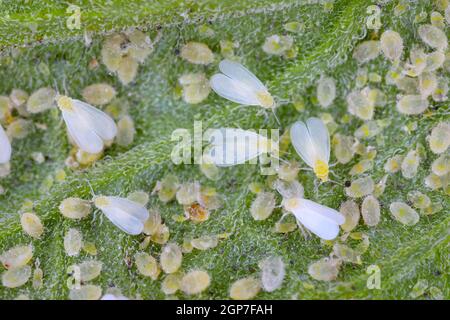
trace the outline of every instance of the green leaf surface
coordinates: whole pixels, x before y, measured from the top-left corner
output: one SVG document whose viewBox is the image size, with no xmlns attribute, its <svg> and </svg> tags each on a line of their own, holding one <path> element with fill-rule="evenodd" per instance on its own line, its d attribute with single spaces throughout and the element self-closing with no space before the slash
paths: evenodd
<svg viewBox="0 0 450 320">
<path fill-rule="evenodd" d="M 128 103 L 137 132 L 133 145 L 126 148 L 113 145 L 93 167 L 76 171 L 65 169 L 68 175 L 64 182 L 54 182 L 48 190 L 42 182 L 54 176 L 57 169 L 64 169 L 70 146 L 60 112 L 55 109 L 30 117 L 34 123 L 46 124 L 47 130 L 35 128 L 24 140 L 14 140 L 10 175 L 0 180 L 5 192 L 0 198 L 0 253 L 17 244 L 33 243 L 34 255 L 44 273 L 44 286 L 35 290 L 30 283 L 16 289 L 0 288 L 0 299 L 12 299 L 23 293 L 33 299 L 68 299 L 67 268 L 90 257 L 83 253 L 76 257 L 66 257 L 62 239 L 69 228 L 80 228 L 85 240 L 96 244 L 103 271 L 92 283 L 101 286 L 104 292 L 110 286 L 119 287 L 125 296 L 149 299 L 165 299 L 161 289 L 162 275 L 156 282 L 144 277 L 126 263 L 139 249 L 143 236 L 130 236 L 120 231 L 99 211 L 80 221 L 66 220 L 58 210 L 59 203 L 67 197 L 91 198 L 93 194 L 124 196 L 135 190 L 152 191 L 156 182 L 170 172 L 184 182 L 198 180 L 202 185 L 214 187 L 224 198 L 224 207 L 213 212 L 209 220 L 200 224 L 173 221 L 173 216 L 183 214 L 183 208 L 174 201 L 165 205 L 152 195 L 148 207 L 158 208 L 170 232 L 170 240 L 181 244 L 184 238 L 228 232 L 232 234 L 212 249 L 184 254 L 182 270 L 204 269 L 213 279 L 207 290 L 196 296 L 175 295 L 180 298 L 228 299 L 230 285 L 239 278 L 259 275 L 258 262 L 268 255 L 280 255 L 286 265 L 286 275 L 281 288 L 271 293 L 258 293 L 258 299 L 329 299 L 333 298 L 384 299 L 408 299 L 411 289 L 420 278 L 442 290 L 445 298 L 449 298 L 448 253 L 450 224 L 448 195 L 442 190 L 431 191 L 425 187 L 424 181 L 436 156 L 428 148 L 427 135 L 438 122 L 448 119 L 448 102 L 433 103 L 432 112 L 426 116 L 404 116 L 395 110 L 397 90 L 384 83 L 374 85 L 387 94 L 388 104 L 376 110 L 375 119 L 388 119 L 391 124 L 382 131 L 382 139 L 376 136 L 365 143 L 378 149 L 374 167 L 370 174 L 376 182 L 384 176 L 383 164 L 392 155 L 405 153 L 421 142 L 427 151 L 416 176 L 409 181 L 399 173 L 389 176 L 385 193 L 379 199 L 382 205 L 381 223 L 372 229 L 360 223 L 356 230 L 370 235 L 370 247 L 362 257 L 362 265 L 344 264 L 336 281 L 327 283 L 314 280 L 307 273 L 309 264 L 331 253 L 331 247 L 314 236 L 306 240 L 299 231 L 284 235 L 270 232 L 283 213 L 278 207 L 268 220 L 254 221 L 248 208 L 255 196 L 247 189 L 252 181 L 265 181 L 257 166 L 247 165 L 221 169 L 221 180 L 209 181 L 195 165 L 174 165 L 169 157 L 175 142 L 170 140 L 172 131 L 177 128 L 193 129 L 194 121 L 203 121 L 203 128 L 236 127 L 247 129 L 280 128 L 282 132 L 295 121 L 329 112 L 339 125 L 338 132 L 350 135 L 364 122 L 354 117 L 348 124 L 340 121 L 347 112 L 346 96 L 355 87 L 354 80 L 358 66 L 352 58 L 353 47 L 361 40 L 380 36 L 366 28 L 367 8 L 373 1 L 340 0 L 335 2 L 331 11 L 326 11 L 323 4 L 300 1 L 173 1 L 72 1 L 81 8 L 82 27 L 79 31 L 65 28 L 67 3 L 43 0 L 38 2 L 2 1 L 0 21 L 0 95 L 9 95 L 12 89 L 19 88 L 31 93 L 44 86 L 51 86 L 74 98 L 81 98 L 81 90 L 88 85 L 100 82 L 110 83 Z M 219 40 L 237 41 L 236 57 L 265 83 L 281 105 L 276 111 L 281 127 L 271 112 L 266 113 L 255 107 L 241 107 L 212 93 L 199 105 L 189 105 L 175 95 L 178 77 L 188 72 L 203 71 L 209 76 L 217 72 L 221 58 Z M 154 38 L 158 28 L 162 38 L 155 44 L 155 50 L 140 67 L 135 81 L 126 87 L 102 65 L 90 71 L 87 64 L 95 57 L 99 60 L 104 34 L 137 26 Z M 350 178 L 348 171 L 359 160 L 355 156 L 349 164 L 333 166 L 332 181 L 316 187 L 312 171 L 300 171 L 299 180 L 305 188 L 305 197 L 336 209 L 346 198 L 343 185 Z M 408 191 L 419 190 L 443 206 L 443 210 L 431 216 L 422 216 L 415 226 L 405 226 L 394 220 L 388 209 L 392 201 L 406 201 Z M 414 18 L 421 11 L 432 12 L 434 7 L 426 1 L 411 3 L 408 11 L 397 17 L 392 14 L 397 0 L 382 7 L 382 30 L 393 29 L 401 34 L 408 54 L 412 45 L 420 42 Z M 289 60 L 268 55 L 260 48 L 267 36 L 284 33 L 283 24 L 300 20 L 305 26 L 301 33 L 291 35 L 298 50 L 297 57 Z M 207 44 L 215 54 L 215 62 L 207 66 L 192 65 L 180 58 L 175 51 L 188 41 L 199 41 Z M 23 232 L 20 223 L 21 207 L 26 199 L 33 201 L 33 211 L 40 216 L 46 230 L 41 240 L 33 240 Z M 337 98 L 330 109 L 323 110 L 314 101 L 316 82 L 323 75 L 332 76 L 337 82 Z M 368 290 L 366 268 L 377 264 L 381 271 L 381 289 Z M 368 65 L 371 71 L 385 75 L 391 64 L 381 56 Z M 291 102 L 300 95 L 306 99 L 306 109 L 300 113 L 296 111 Z M 197 29 L 205 23 L 216 32 L 213 37 L 203 37 Z M 31 158 L 31 152 L 42 152 L 47 160 L 37 165 Z M 152 243 L 145 251 L 158 258 L 162 247 Z M 417 121 L 417 129 L 409 134 L 403 127 Z M 300 160 L 292 148 L 286 158 Z M 92 45 L 85 46 L 84 35 L 92 36 Z M 332 153 L 332 163 L 337 161 Z"/>
</svg>

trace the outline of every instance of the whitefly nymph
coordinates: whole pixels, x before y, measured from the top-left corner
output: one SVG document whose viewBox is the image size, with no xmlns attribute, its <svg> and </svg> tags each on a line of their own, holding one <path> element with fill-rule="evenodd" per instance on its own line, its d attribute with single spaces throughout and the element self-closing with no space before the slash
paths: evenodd
<svg viewBox="0 0 450 320">
<path fill-rule="evenodd" d="M 10 142 L 2 126 L 0 124 L 0 164 L 3 164 L 9 162 L 11 155 L 12 150 Z"/>
<path fill-rule="evenodd" d="M 306 123 L 299 121 L 295 122 L 290 129 L 291 141 L 296 151 L 306 164 L 312 168 L 317 177 L 323 181 L 328 181 L 329 167 L 328 163 L 330 156 L 330 139 L 328 130 L 323 121 L 317 118 L 309 118 Z"/>
<path fill-rule="evenodd" d="M 207 139 L 209 140 L 210 144 L 205 153 L 208 159 L 217 166 L 222 167 L 226 167 L 245 163 L 251 161 L 264 154 L 271 154 L 275 159 L 278 155 L 278 142 L 271 139 L 261 134 L 259 134 L 253 131 L 234 128 L 223 128 L 211 130 L 207 133 Z"/>
<path fill-rule="evenodd" d="M 339 234 L 339 225 L 344 224 L 345 218 L 342 214 L 335 210 L 310 200 L 298 197 L 287 199 L 283 199 L 282 204 L 285 210 L 293 214 L 297 218 L 297 223 L 305 227 L 319 237 L 325 240 L 332 240 Z"/>
<path fill-rule="evenodd" d="M 105 146 L 105 142 L 112 141 L 117 133 L 117 128 L 115 123 L 112 118 L 100 110 L 82 101 L 70 98 L 70 97 L 60 95 L 56 99 L 57 104 L 62 113 L 63 118 L 67 126 L 70 136 L 81 150 L 91 154 L 97 154 L 101 152 Z"/>
<path fill-rule="evenodd" d="M 149 216 L 148 210 L 140 204 L 125 198 L 110 196 L 96 196 L 93 200 L 96 207 L 102 211 L 110 221 L 120 229 L 128 234 L 135 235 L 142 233 L 145 223 Z"/>
<path fill-rule="evenodd" d="M 263 83 L 251 72 L 239 63 L 228 60 L 224 60 L 219 63 L 219 68 L 222 73 L 213 75 L 210 81 L 211 88 L 220 96 L 229 100 L 243 105 L 260 106 L 266 109 L 271 109 L 275 108 L 275 101 Z"/>
</svg>

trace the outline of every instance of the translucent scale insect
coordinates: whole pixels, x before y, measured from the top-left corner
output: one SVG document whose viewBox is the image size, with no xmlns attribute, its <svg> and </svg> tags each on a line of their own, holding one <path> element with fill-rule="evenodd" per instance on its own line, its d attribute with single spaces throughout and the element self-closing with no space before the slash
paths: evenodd
<svg viewBox="0 0 450 320">
<path fill-rule="evenodd" d="M 9 162 L 11 155 L 12 150 L 10 142 L 2 126 L 0 124 L 0 164 L 3 164 Z"/>
<path fill-rule="evenodd" d="M 113 140 L 117 133 L 117 128 L 115 123 L 112 118 L 100 110 L 84 102 L 61 95 L 56 98 L 57 104 L 62 113 L 63 118 L 67 126 L 70 136 L 81 150 L 91 154 L 99 154 L 103 149 L 106 142 Z"/>
<path fill-rule="evenodd" d="M 248 161 L 256 160 L 256 158 L 264 154 L 269 153 L 276 159 L 278 155 L 278 143 L 269 138 L 255 132 L 247 130 L 231 128 L 222 128 L 209 131 L 207 135 L 210 142 L 210 146 L 205 151 L 206 156 L 217 166 L 224 167 L 242 164 Z"/>
<path fill-rule="evenodd" d="M 271 109 L 275 108 L 275 101 L 262 82 L 252 73 L 239 63 L 228 60 L 224 60 L 219 63 L 219 68 L 222 73 L 213 75 L 210 81 L 210 85 L 215 92 L 222 97 L 242 105 L 259 106 L 267 109 Z"/>
<path fill-rule="evenodd" d="M 328 163 L 330 156 L 330 139 L 327 127 L 323 122 L 323 121 L 317 118 L 309 118 L 306 123 L 299 121 L 295 122 L 290 129 L 291 141 L 296 151 L 306 164 L 311 167 L 318 178 L 323 181 L 328 181 L 329 167 Z"/>
<path fill-rule="evenodd" d="M 142 233 L 145 223 L 149 216 L 147 209 L 141 205 L 125 198 L 110 196 L 96 196 L 93 200 L 96 207 L 100 209 L 107 217 L 110 221 L 120 229 L 128 234 L 135 235 Z"/>
<path fill-rule="evenodd" d="M 285 210 L 293 214 L 296 218 L 298 224 L 303 226 L 319 237 L 325 240 L 332 240 L 339 234 L 339 226 L 345 223 L 345 217 L 340 213 L 333 209 L 303 198 L 295 197 L 296 198 L 283 199 L 282 204 Z"/>
</svg>

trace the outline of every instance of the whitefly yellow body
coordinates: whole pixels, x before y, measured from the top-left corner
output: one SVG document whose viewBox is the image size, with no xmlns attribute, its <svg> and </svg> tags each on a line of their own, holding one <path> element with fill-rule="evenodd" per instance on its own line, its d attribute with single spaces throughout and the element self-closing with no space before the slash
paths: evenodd
<svg viewBox="0 0 450 320">
<path fill-rule="evenodd" d="M 9 162 L 11 155 L 12 150 L 10 142 L 2 126 L 0 124 L 0 164 L 3 164 Z"/>
<path fill-rule="evenodd" d="M 233 128 L 222 128 L 218 129 L 210 130 L 207 135 L 210 145 L 206 152 L 207 157 L 214 165 L 221 167 L 226 167 L 241 164 L 248 162 L 252 163 L 252 161 L 263 154 L 269 153 L 273 156 L 277 157 L 278 153 L 278 143 L 269 138 L 266 137 L 253 131 Z"/>
<path fill-rule="evenodd" d="M 262 82 L 252 73 L 239 63 L 228 60 L 224 60 L 219 63 L 219 68 L 222 73 L 213 75 L 210 81 L 211 88 L 220 96 L 229 100 L 243 105 L 260 106 L 267 109 L 271 109 L 275 107 L 275 101 Z"/>
<path fill-rule="evenodd" d="M 96 196 L 93 200 L 96 207 L 102 211 L 113 224 L 126 233 L 133 235 L 139 235 L 143 230 L 145 221 L 148 219 L 149 215 L 148 210 L 142 205 L 128 199 L 114 196 Z"/>
<path fill-rule="evenodd" d="M 325 240 L 332 240 L 339 234 L 339 226 L 345 222 L 345 217 L 337 211 L 331 208 L 319 204 L 313 201 L 302 198 L 296 197 L 297 198 L 283 199 L 282 204 L 285 210 L 293 214 L 296 218 L 298 223 L 305 227 L 319 237 Z"/>
<path fill-rule="evenodd" d="M 105 146 L 105 142 L 113 140 L 117 133 L 117 128 L 115 123 L 112 118 L 100 110 L 84 102 L 65 96 L 57 96 L 57 104 L 62 113 L 63 118 L 67 126 L 69 134 L 79 148 L 84 151 L 91 154 L 97 154 L 101 152 Z"/>
<path fill-rule="evenodd" d="M 306 123 L 299 121 L 295 122 L 290 129 L 291 141 L 296 151 L 306 164 L 312 168 L 317 177 L 323 181 L 328 181 L 329 167 L 328 163 L 330 156 L 330 139 L 328 130 L 323 121 L 317 118 L 309 118 Z"/>
</svg>

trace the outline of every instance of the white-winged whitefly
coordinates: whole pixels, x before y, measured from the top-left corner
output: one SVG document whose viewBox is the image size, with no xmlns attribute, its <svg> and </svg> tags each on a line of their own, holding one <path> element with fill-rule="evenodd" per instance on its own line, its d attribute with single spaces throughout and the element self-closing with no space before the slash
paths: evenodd
<svg viewBox="0 0 450 320">
<path fill-rule="evenodd" d="M 211 88 L 219 95 L 224 98 L 242 105 L 259 106 L 269 109 L 273 109 L 276 105 L 274 99 L 265 86 L 256 76 L 239 63 L 228 60 L 224 60 L 219 63 L 219 68 L 222 73 L 216 74 L 211 77 L 210 82 Z"/>
<path fill-rule="evenodd" d="M 277 142 L 261 134 L 248 130 L 229 128 L 223 128 L 211 130 L 206 134 L 210 144 L 205 153 L 210 161 L 219 167 L 225 167 L 242 164 L 248 161 L 252 163 L 253 160 L 257 161 L 257 158 L 268 153 L 276 158 L 278 155 L 278 147 Z"/>
<path fill-rule="evenodd" d="M 301 198 L 292 198 L 290 199 L 283 199 L 282 204 L 285 210 L 293 214 L 296 218 L 298 223 L 305 227 L 316 235 L 325 240 L 332 240 L 339 234 L 339 225 L 342 225 L 345 221 L 344 215 L 333 209 L 317 203 L 313 201 Z"/>
<path fill-rule="evenodd" d="M 120 229 L 128 234 L 135 235 L 142 233 L 145 223 L 149 216 L 149 214 L 146 208 L 140 204 L 125 198 L 113 196 L 95 196 L 93 200 L 96 207 L 101 210 L 110 221 Z"/>
<path fill-rule="evenodd" d="M 299 155 L 307 165 L 311 167 L 318 178 L 323 181 L 328 181 L 329 167 L 328 163 L 330 156 L 330 139 L 327 127 L 323 122 L 323 121 L 317 118 L 309 118 L 306 123 L 299 121 L 295 122 L 291 127 L 290 131 L 292 144 Z"/>
<path fill-rule="evenodd" d="M 117 126 L 111 117 L 102 111 L 84 102 L 65 96 L 57 96 L 57 104 L 62 113 L 63 118 L 67 126 L 70 136 L 78 147 L 85 152 L 92 154 L 97 154 L 102 151 L 106 143 L 114 139 L 117 133 Z"/>
<path fill-rule="evenodd" d="M 1 124 L 0 125 L 0 164 L 4 164 L 9 162 L 10 160 L 12 151 L 11 144 L 8 137 L 5 132 Z"/>
</svg>

